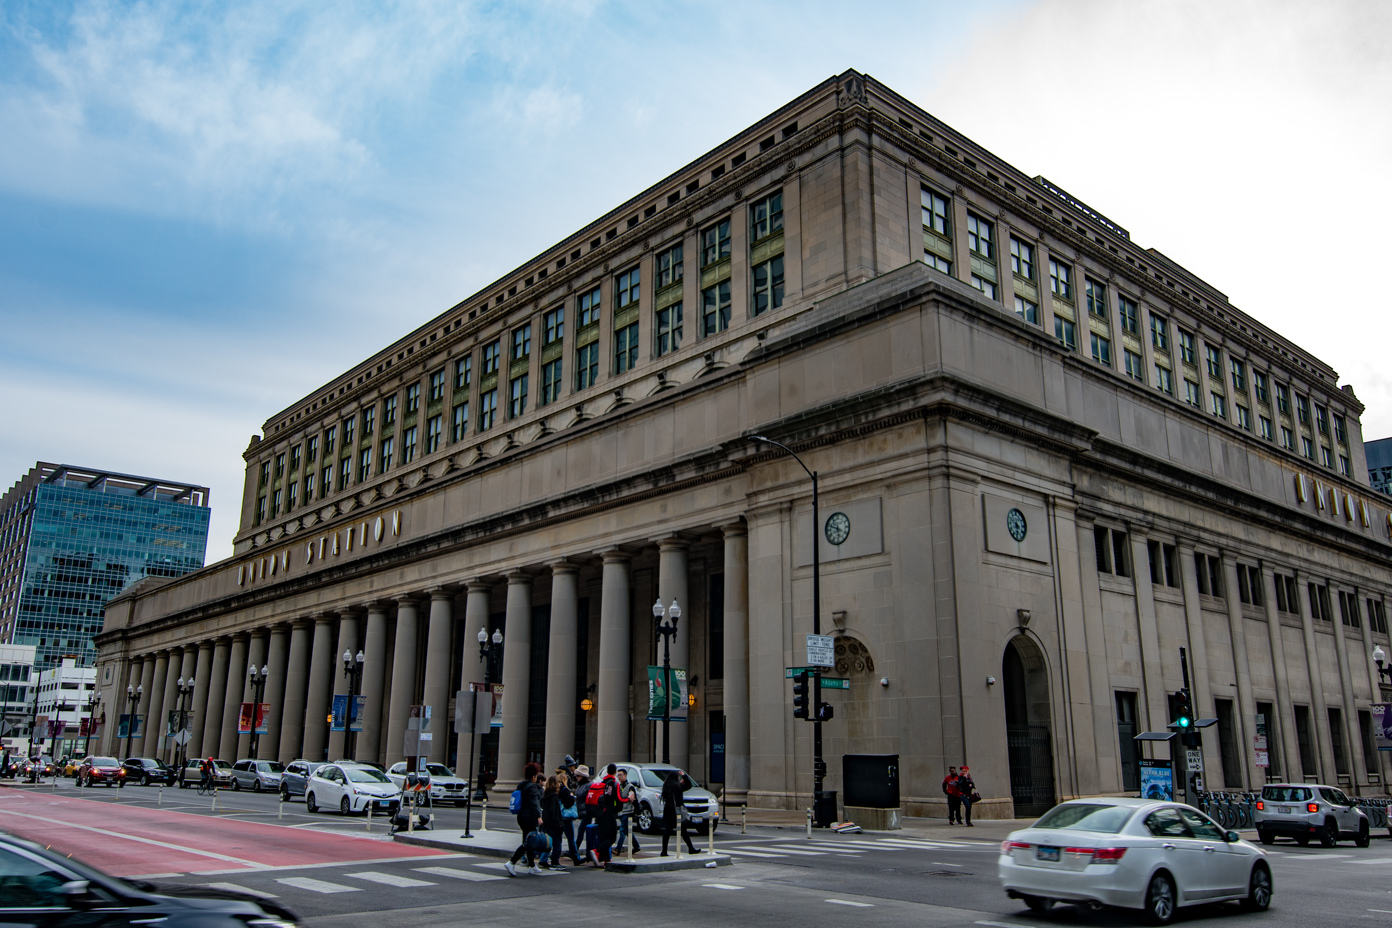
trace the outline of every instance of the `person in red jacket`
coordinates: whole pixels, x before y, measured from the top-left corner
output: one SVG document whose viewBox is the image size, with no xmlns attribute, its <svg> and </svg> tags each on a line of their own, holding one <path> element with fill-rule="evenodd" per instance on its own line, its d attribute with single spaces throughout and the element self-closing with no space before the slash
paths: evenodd
<svg viewBox="0 0 1392 928">
<path fill-rule="evenodd" d="M 949 826 L 961 822 L 961 794 L 959 788 L 959 778 L 956 766 L 950 768 L 942 783 L 943 792 L 947 795 L 949 818 Z"/>
</svg>

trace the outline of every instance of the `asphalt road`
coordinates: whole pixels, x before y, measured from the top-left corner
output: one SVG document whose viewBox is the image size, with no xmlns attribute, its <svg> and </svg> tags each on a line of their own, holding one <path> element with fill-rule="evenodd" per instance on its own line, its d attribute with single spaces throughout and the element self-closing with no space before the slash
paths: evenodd
<svg viewBox="0 0 1392 928">
<path fill-rule="evenodd" d="M 819 832 L 810 843 L 799 831 L 752 827 L 742 836 L 736 827 L 720 829 L 716 847 L 735 856 L 735 866 L 639 876 L 606 873 L 586 868 L 510 879 L 495 858 L 459 855 L 392 860 L 382 821 L 373 828 L 381 857 L 363 857 L 364 840 L 354 840 L 355 860 L 346 863 L 282 864 L 271 867 L 163 875 L 147 871 L 158 882 L 214 885 L 273 895 L 312 925 L 372 926 L 493 925 L 527 923 L 640 924 L 647 928 L 694 924 L 789 925 L 843 928 L 848 925 L 1119 926 L 1138 922 L 1134 913 L 1061 907 L 1041 918 L 1003 895 L 996 880 L 997 841 L 987 831 L 943 830 L 928 838 L 894 834 L 837 835 Z M 1382 836 L 1365 850 L 1346 843 L 1329 850 L 1278 843 L 1271 860 L 1277 894 L 1270 912 L 1249 916 L 1232 904 L 1185 911 L 1185 924 L 1287 926 L 1392 924 L 1392 841 Z M 234 821 L 267 823 L 303 831 L 367 838 L 364 819 L 321 813 L 310 817 L 299 802 L 281 808 L 274 796 L 222 793 L 219 813 L 192 792 L 165 790 L 131 788 L 87 793 L 87 798 Z M 219 827 L 190 817 L 185 833 L 189 843 Z M 463 812 L 440 810 L 440 829 L 462 831 Z M 42 790 L 25 796 L 25 807 L 42 808 Z M 509 816 L 493 809 L 492 826 L 501 828 Z M 72 796 L 76 791 L 61 783 L 57 794 Z"/>
</svg>

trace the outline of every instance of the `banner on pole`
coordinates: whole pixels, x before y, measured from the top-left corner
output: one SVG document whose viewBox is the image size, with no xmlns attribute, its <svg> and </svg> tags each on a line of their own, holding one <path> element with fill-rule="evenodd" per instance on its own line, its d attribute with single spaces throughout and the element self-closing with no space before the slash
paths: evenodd
<svg viewBox="0 0 1392 928">
<path fill-rule="evenodd" d="M 258 735 L 268 734 L 269 730 L 270 703 L 258 703 L 256 710 L 254 733 Z"/>
<path fill-rule="evenodd" d="M 254 704 L 249 702 L 244 702 L 240 704 L 238 724 L 237 730 L 238 734 L 251 734 L 253 730 L 254 712 Z"/>
<path fill-rule="evenodd" d="M 351 709 L 349 719 L 349 731 L 354 732 L 361 732 L 363 729 L 363 720 L 365 713 L 365 708 L 366 698 L 362 695 L 355 695 L 352 700 Z M 266 704 L 266 714 L 269 715 L 269 704 Z"/>
<path fill-rule="evenodd" d="M 665 704 L 670 705 L 670 721 L 687 721 L 688 696 L 687 673 L 684 668 L 671 668 L 669 680 L 663 681 L 663 667 L 649 665 L 648 670 L 648 683 L 649 703 L 647 719 L 651 721 L 663 721 Z"/>
<path fill-rule="evenodd" d="M 348 709 L 348 696 L 344 694 L 335 694 L 332 698 L 332 719 L 329 731 L 336 732 L 342 732 L 346 730 L 346 725 Z"/>
<path fill-rule="evenodd" d="M 1379 751 L 1392 751 L 1392 704 L 1374 704 L 1371 708 L 1373 712 L 1376 746 Z"/>
<path fill-rule="evenodd" d="M 493 712 L 490 725 L 491 728 L 503 728 L 503 684 L 492 684 L 493 700 Z"/>
</svg>

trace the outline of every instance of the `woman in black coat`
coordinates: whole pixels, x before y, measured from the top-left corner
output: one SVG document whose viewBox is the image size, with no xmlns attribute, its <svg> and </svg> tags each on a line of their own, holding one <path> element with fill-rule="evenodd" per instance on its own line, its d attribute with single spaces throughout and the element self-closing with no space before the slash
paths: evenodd
<svg viewBox="0 0 1392 928">
<path fill-rule="evenodd" d="M 563 816 L 563 810 L 574 805 L 574 796 L 565 784 L 564 774 L 553 775 L 547 779 L 541 802 L 543 829 L 551 837 L 552 847 L 549 860 L 541 860 L 541 866 L 563 872 L 566 868 L 560 864 L 562 848 L 562 837 L 566 832 L 566 821 Z M 574 848 L 574 840 L 572 832 L 571 841 L 572 851 Z"/>
<path fill-rule="evenodd" d="M 505 866 L 510 876 L 516 876 L 516 863 L 525 856 L 528 867 L 534 874 L 542 872 L 536 863 L 532 849 L 528 846 L 527 837 L 542 826 L 542 788 L 538 781 L 541 776 L 541 770 L 538 764 L 528 763 L 525 769 L 523 781 L 518 786 L 521 800 L 517 820 L 523 838 L 522 842 Z"/>
<path fill-rule="evenodd" d="M 684 815 L 684 795 L 686 780 L 683 770 L 672 770 L 665 781 L 662 789 L 663 811 L 663 848 L 660 856 L 668 856 L 668 843 L 675 830 L 679 814 L 681 823 L 681 837 L 686 843 L 689 853 L 694 855 L 698 853 L 689 836 L 688 823 Z"/>
</svg>

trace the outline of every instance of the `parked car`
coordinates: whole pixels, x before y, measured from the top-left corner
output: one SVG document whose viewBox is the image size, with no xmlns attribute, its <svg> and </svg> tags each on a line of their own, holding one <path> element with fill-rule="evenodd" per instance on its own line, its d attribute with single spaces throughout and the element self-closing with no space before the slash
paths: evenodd
<svg viewBox="0 0 1392 928">
<path fill-rule="evenodd" d="M 1150 923 L 1166 924 L 1174 919 L 1178 907 L 1239 899 L 1248 910 L 1265 910 L 1271 901 L 1273 882 L 1265 852 L 1188 805 L 1133 798 L 1101 798 L 1069 801 L 1054 807 L 1031 827 L 1011 833 L 1002 843 L 998 864 L 999 879 L 1008 896 L 1023 900 L 1030 909 L 1041 914 L 1058 902 L 1142 909 Z"/>
<path fill-rule="evenodd" d="M 426 768 L 430 778 L 429 791 L 432 803 L 449 801 L 461 806 L 467 802 L 469 784 L 467 780 L 459 777 L 445 765 L 436 763 L 427 763 Z M 399 789 L 404 788 L 407 775 L 407 763 L 403 761 L 395 764 L 387 771 L 387 776 Z"/>
<path fill-rule="evenodd" d="M 5 890 L 0 896 L 0 922 L 52 926 L 70 924 L 158 924 L 163 928 L 244 928 L 250 924 L 264 928 L 296 928 L 296 915 L 277 903 L 234 892 L 198 886 L 159 887 L 145 881 L 120 879 L 23 839 L 0 833 L 0 874 Z"/>
<path fill-rule="evenodd" d="M 127 780 L 132 783 L 139 782 L 143 787 L 157 784 L 164 785 L 173 785 L 177 780 L 176 772 L 173 768 L 153 758 L 143 757 L 134 757 L 126 759 L 123 763 Z"/>
<path fill-rule="evenodd" d="M 242 759 L 232 765 L 231 776 L 231 785 L 233 790 L 249 789 L 254 792 L 269 791 L 274 792 L 279 788 L 282 775 L 285 769 L 284 765 L 274 761 L 249 759 Z"/>
<path fill-rule="evenodd" d="M 323 766 L 324 762 L 298 759 L 287 765 L 282 773 L 280 781 L 280 792 L 282 801 L 289 802 L 293 796 L 304 796 L 309 777 L 318 767 Z"/>
<path fill-rule="evenodd" d="M 202 774 L 201 767 L 205 759 L 199 758 L 188 758 L 180 770 L 178 784 L 180 788 L 198 787 L 202 780 Z M 231 783 L 230 775 L 232 765 L 225 760 L 215 759 L 213 779 L 216 787 L 220 789 L 229 787 Z"/>
<path fill-rule="evenodd" d="M 57 766 L 51 757 L 44 755 L 27 759 L 23 764 L 19 775 L 26 779 L 35 779 L 40 777 L 56 775 Z"/>
<path fill-rule="evenodd" d="M 307 812 L 314 813 L 321 807 L 336 808 L 344 815 L 366 811 L 370 805 L 374 812 L 393 813 L 400 807 L 402 792 L 385 774 L 373 767 L 343 763 L 321 765 L 311 773 L 306 786 L 305 799 Z"/>
<path fill-rule="evenodd" d="M 616 768 L 626 771 L 627 780 L 636 787 L 637 795 L 636 821 L 639 832 L 651 833 L 659 828 L 665 807 L 662 798 L 662 786 L 670 772 L 676 768 L 669 764 L 619 763 Z M 714 795 L 702 787 L 687 772 L 683 803 L 689 820 L 698 832 L 705 833 L 707 828 L 718 826 L 719 804 Z"/>
<path fill-rule="evenodd" d="M 1364 811 L 1356 806 L 1339 788 L 1320 784 L 1284 784 L 1266 784 L 1254 808 L 1253 819 L 1261 843 L 1271 845 L 1278 836 L 1292 837 L 1301 846 L 1306 846 L 1313 837 L 1324 847 L 1333 847 L 1340 838 L 1349 838 L 1361 849 L 1370 845 L 1370 820 Z"/>
<path fill-rule="evenodd" d="M 116 758 L 107 756 L 90 756 L 84 760 L 77 773 L 77 784 L 89 787 L 100 784 L 108 787 L 112 786 L 123 787 L 128 773 Z"/>
</svg>

